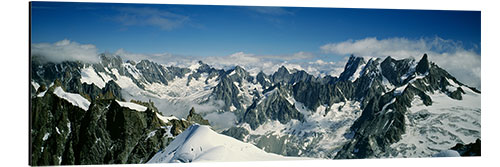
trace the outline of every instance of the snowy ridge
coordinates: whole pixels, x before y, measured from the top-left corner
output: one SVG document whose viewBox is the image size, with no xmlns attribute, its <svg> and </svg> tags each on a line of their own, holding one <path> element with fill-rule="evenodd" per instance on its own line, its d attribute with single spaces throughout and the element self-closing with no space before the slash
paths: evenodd
<svg viewBox="0 0 500 167">
<path fill-rule="evenodd" d="M 89 109 L 90 103 L 90 102 L 79 94 L 72 93 L 68 93 L 64 91 L 61 87 L 58 87 L 54 89 L 54 94 L 59 97 L 66 100 L 71 103 L 75 106 L 79 107 L 86 111 Z"/>
<path fill-rule="evenodd" d="M 161 115 L 158 113 L 156 113 L 156 116 L 165 123 L 167 123 L 171 120 L 179 120 L 177 117 L 173 116 L 166 117 Z"/>
<path fill-rule="evenodd" d="M 362 72 L 363 68 L 364 70 L 365 64 L 361 65 L 359 65 L 355 72 L 354 72 L 352 76 L 349 77 L 349 80 L 353 82 L 359 78 L 363 71 Z"/>
<path fill-rule="evenodd" d="M 264 151 L 251 144 L 245 143 L 231 137 L 219 134 L 210 129 L 210 127 L 196 124 L 191 126 L 179 135 L 164 149 L 155 154 L 147 163 L 160 163 L 185 162 L 183 163 L 191 162 L 214 161 L 252 161 L 275 160 L 307 159 L 305 158 L 299 158 L 285 157 L 277 154 L 267 153 Z"/>
<path fill-rule="evenodd" d="M 34 81 L 31 81 L 31 83 L 35 90 L 35 93 L 38 89 L 39 87 L 40 89 L 40 85 Z"/>
<path fill-rule="evenodd" d="M 123 102 L 116 100 L 115 101 L 122 107 L 126 107 L 130 109 L 138 111 L 143 112 L 147 110 L 147 107 L 134 103 L 130 102 Z"/>
</svg>

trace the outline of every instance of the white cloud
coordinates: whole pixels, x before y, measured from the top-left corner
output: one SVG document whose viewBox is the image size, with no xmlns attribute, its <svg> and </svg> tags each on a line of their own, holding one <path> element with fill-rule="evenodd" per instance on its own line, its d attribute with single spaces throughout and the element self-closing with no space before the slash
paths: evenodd
<svg viewBox="0 0 500 167">
<path fill-rule="evenodd" d="M 203 117 L 208 120 L 212 127 L 216 130 L 223 130 L 232 127 L 236 124 L 237 120 L 237 119 L 234 113 L 230 112 L 226 112 L 220 113 L 216 112 L 212 112 Z"/>
<path fill-rule="evenodd" d="M 81 44 L 66 39 L 53 43 L 37 43 L 31 44 L 31 56 L 41 56 L 46 61 L 55 63 L 59 63 L 65 61 L 79 61 L 87 63 L 94 63 L 99 62 L 98 53 L 97 49 L 94 45 L 90 44 Z"/>
<path fill-rule="evenodd" d="M 350 40 L 342 42 L 326 44 L 320 47 L 323 52 L 344 55 L 353 54 L 357 56 L 368 57 L 376 57 L 383 58 L 390 56 L 399 59 L 411 57 L 418 59 L 425 53 L 427 53 L 430 60 L 446 70 L 458 79 L 464 83 L 474 87 L 481 88 L 481 77 L 480 73 L 481 69 L 481 57 L 476 51 L 464 49 L 460 41 L 447 40 L 437 37 L 433 38 L 427 39 L 422 38 L 415 40 L 404 38 L 390 38 L 386 39 L 368 38 L 357 40 Z"/>
<path fill-rule="evenodd" d="M 123 49 L 119 49 L 113 54 L 120 56 L 124 61 L 128 60 L 132 60 L 133 61 L 138 62 L 142 60 L 149 60 L 159 64 L 179 66 L 182 67 L 186 67 L 186 63 L 187 64 L 195 63 L 197 58 L 191 57 L 192 56 L 176 55 L 167 52 L 163 53 L 150 54 L 132 53 L 127 51 Z"/>
</svg>

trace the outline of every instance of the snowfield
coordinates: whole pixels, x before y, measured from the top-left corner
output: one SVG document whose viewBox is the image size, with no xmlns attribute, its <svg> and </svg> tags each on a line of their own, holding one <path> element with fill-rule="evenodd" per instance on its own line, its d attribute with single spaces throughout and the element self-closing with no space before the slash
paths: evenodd
<svg viewBox="0 0 500 167">
<path fill-rule="evenodd" d="M 293 139 L 285 142 L 295 142 L 300 148 L 298 155 L 303 156 L 323 158 L 327 158 L 330 156 L 334 156 L 345 143 L 349 141 L 353 134 L 349 129 L 357 118 L 361 115 L 361 110 L 359 107 L 359 102 L 351 101 L 336 103 L 329 108 L 324 105 L 319 106 L 316 111 L 312 111 L 306 108 L 302 103 L 298 102 L 292 97 L 289 96 L 287 99 L 291 104 L 295 104 L 296 109 L 304 115 L 305 121 L 292 120 L 285 124 L 283 124 L 276 120 L 267 122 L 261 125 L 254 130 L 251 129 L 249 124 L 245 123 L 239 126 L 249 131 L 249 134 L 243 141 L 255 144 L 259 144 L 259 138 L 253 138 L 250 136 L 261 136 L 266 137 L 270 136 L 283 137 L 290 137 Z M 331 150 L 337 150 L 332 152 L 330 153 Z M 266 149 L 265 145 L 262 149 Z"/>
<path fill-rule="evenodd" d="M 428 157 L 436 154 L 443 150 L 447 150 L 459 143 L 468 144 L 473 142 L 477 139 L 481 137 L 481 96 L 466 87 L 462 87 L 466 94 L 463 95 L 463 100 L 455 100 L 442 93 L 431 94 L 433 104 L 430 106 L 425 106 L 420 98 L 416 96 L 405 117 L 406 127 L 406 133 L 402 135 L 402 139 L 398 142 L 391 145 L 394 151 L 398 153 L 396 157 Z"/>
<path fill-rule="evenodd" d="M 219 134 L 212 130 L 207 126 L 195 124 L 191 126 L 179 135 L 165 148 L 154 155 L 147 163 L 177 163 L 182 162 L 186 163 L 188 162 L 219 161 L 246 161 L 283 160 L 304 159 L 308 158 L 286 157 L 271 153 L 267 153 L 264 151 L 251 144 L 245 143 L 231 137 Z"/>
<path fill-rule="evenodd" d="M 111 78 L 103 73 L 101 73 L 97 74 L 93 67 L 94 66 L 87 66 L 81 70 L 81 76 L 80 80 L 82 83 L 93 84 L 100 88 L 100 89 L 104 88 L 106 84 Z M 104 77 L 101 78 L 102 75 Z"/>
</svg>

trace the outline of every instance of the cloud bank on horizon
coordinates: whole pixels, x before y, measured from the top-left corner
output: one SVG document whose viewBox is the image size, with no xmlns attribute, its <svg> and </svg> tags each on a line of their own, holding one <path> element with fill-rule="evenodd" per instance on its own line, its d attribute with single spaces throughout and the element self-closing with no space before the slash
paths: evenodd
<svg viewBox="0 0 500 167">
<path fill-rule="evenodd" d="M 66 61 L 79 61 L 91 63 L 95 63 L 99 62 L 98 51 L 97 46 L 90 44 L 82 44 L 66 39 L 53 43 L 35 43 L 31 44 L 31 56 L 40 56 L 44 58 L 43 60 L 48 62 L 59 63 Z"/>
<path fill-rule="evenodd" d="M 129 60 L 138 61 L 146 59 L 154 61 L 161 64 L 186 67 L 200 60 L 216 68 L 230 69 L 237 65 L 243 67 L 252 74 L 256 74 L 261 71 L 267 74 L 271 74 L 283 65 L 289 69 L 303 70 L 315 76 L 324 76 L 326 75 L 337 76 L 342 72 L 348 56 L 352 54 L 367 58 L 383 58 L 390 56 L 397 59 L 408 58 L 414 58 L 418 60 L 424 53 L 428 54 L 430 60 L 445 69 L 462 82 L 466 84 L 481 89 L 481 55 L 472 49 L 465 49 L 459 41 L 447 40 L 438 37 L 432 38 L 410 39 L 397 37 L 393 38 L 379 39 L 372 37 L 357 40 L 350 40 L 325 44 L 319 47 L 321 52 L 327 56 L 312 53 L 303 51 L 286 55 L 258 55 L 250 53 L 238 52 L 225 56 L 190 56 L 178 55 L 170 53 L 147 54 L 127 52 L 125 49 L 120 49 L 112 53 L 120 56 L 125 60 Z M 82 44 L 66 39 L 52 44 L 48 43 L 35 43 L 31 45 L 31 55 L 36 55 L 44 57 L 48 61 L 56 63 L 66 61 L 78 61 L 90 63 L 94 63 L 99 62 L 98 57 L 98 50 L 96 46 L 91 44 Z M 345 56 L 341 61 L 328 61 L 324 59 L 328 56 Z"/>
</svg>

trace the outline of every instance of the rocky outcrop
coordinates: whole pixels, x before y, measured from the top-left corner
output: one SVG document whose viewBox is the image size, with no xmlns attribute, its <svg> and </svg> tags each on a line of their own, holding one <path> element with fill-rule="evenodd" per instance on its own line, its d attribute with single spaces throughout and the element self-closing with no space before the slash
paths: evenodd
<svg viewBox="0 0 500 167">
<path fill-rule="evenodd" d="M 472 143 L 466 144 L 459 143 L 457 144 L 453 147 L 450 149 L 458 151 L 460 154 L 460 156 L 481 156 L 481 141 L 482 140 L 478 139 L 476 141 Z"/>
<path fill-rule="evenodd" d="M 43 97 L 37 97 L 32 99 L 32 107 L 30 116 L 31 124 L 31 165 L 63 165 L 86 164 L 112 164 L 135 163 L 143 163 L 150 159 L 156 152 L 167 145 L 175 136 L 179 134 L 192 123 L 182 120 L 175 119 L 165 122 L 156 115 L 161 115 L 153 105 L 145 102 L 138 102 L 139 104 L 151 107 L 144 111 L 139 111 L 122 106 L 114 99 L 100 99 L 92 101 L 90 108 L 86 111 L 65 100 L 60 98 L 52 93 L 54 87 L 51 87 Z"/>
<path fill-rule="evenodd" d="M 201 125 L 210 125 L 209 121 L 203 118 L 201 115 L 196 113 L 194 107 L 192 107 L 191 110 L 190 110 L 186 120 L 190 122 L 197 123 Z"/>
</svg>

